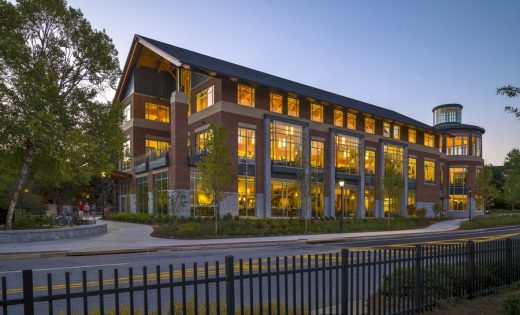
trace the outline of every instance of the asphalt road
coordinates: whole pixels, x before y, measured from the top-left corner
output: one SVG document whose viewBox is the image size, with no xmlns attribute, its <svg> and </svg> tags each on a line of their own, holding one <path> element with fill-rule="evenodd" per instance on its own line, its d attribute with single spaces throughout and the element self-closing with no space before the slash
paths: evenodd
<svg viewBox="0 0 520 315">
<path fill-rule="evenodd" d="M 223 275 L 223 263 L 226 256 L 233 255 L 236 263 L 242 258 L 248 267 L 248 259 L 252 258 L 255 270 L 261 269 L 265 271 L 268 267 L 263 259 L 259 264 L 257 259 L 270 257 L 273 263 L 278 256 L 283 265 L 286 256 L 291 269 L 292 256 L 297 256 L 296 263 L 302 255 L 306 264 L 309 258 L 314 264 L 315 254 L 326 255 L 325 264 L 335 264 L 336 254 L 342 249 L 347 248 L 352 252 L 366 252 L 370 258 L 370 249 L 379 248 L 400 248 L 413 247 L 416 243 L 429 244 L 448 244 L 464 242 L 469 240 L 487 241 L 510 237 L 520 238 L 520 228 L 504 228 L 478 232 L 467 232 L 459 231 L 432 235 L 385 238 L 378 238 L 332 243 L 324 243 L 261 247 L 187 251 L 142 253 L 92 256 L 66 256 L 39 258 L 0 259 L 0 278 L 6 277 L 7 293 L 10 298 L 21 296 L 22 270 L 33 269 L 35 286 L 40 295 L 47 293 L 48 277 L 52 277 L 52 287 L 56 293 L 64 292 L 65 272 L 70 273 L 70 281 L 73 291 L 82 289 L 82 272 L 86 271 L 86 278 L 89 289 L 98 289 L 100 272 L 108 286 L 113 286 L 114 272 L 118 268 L 117 278 L 126 284 L 130 270 L 137 276 L 136 281 L 142 284 L 145 265 L 153 283 L 155 280 L 155 274 L 159 271 L 161 280 L 168 281 L 169 266 L 173 265 L 174 277 L 178 279 L 182 277 L 181 270 L 184 263 L 187 278 L 193 277 L 194 269 L 198 271 L 199 278 L 205 275 L 204 263 L 209 262 L 209 275 L 214 277 L 217 270 Z M 317 274 L 308 279 L 308 284 L 323 283 L 322 278 L 336 279 L 336 273 L 332 271 L 326 274 Z M 156 293 L 146 302 L 152 309 L 158 302 Z M 143 306 L 144 296 L 133 296 L 136 305 Z M 245 289 L 256 292 L 259 290 L 260 282 Z M 298 278 L 295 280 L 296 287 L 302 287 L 306 280 Z M 89 298 L 90 305 L 99 305 L 99 298 Z M 104 302 L 109 309 L 113 304 L 113 298 L 107 298 Z M 130 296 L 121 297 L 121 304 L 128 304 Z M 329 304 L 335 304 L 334 294 L 331 294 Z M 56 303 L 57 309 L 64 309 L 64 303 Z M 372 272 L 368 267 L 361 275 L 366 275 Z M 179 301 L 182 294 L 179 290 L 175 295 Z M 163 292 L 163 301 L 168 300 L 167 292 Z M 76 309 L 82 303 L 74 303 L 71 308 Z M 46 305 L 42 302 L 40 311 L 46 310 Z M 283 280 L 278 289 L 284 291 Z M 193 292 L 189 289 L 186 294 L 193 297 Z M 330 284 L 332 292 L 336 289 L 336 285 Z M 374 287 L 380 284 L 378 280 L 373 283 Z M 215 262 L 220 263 L 220 268 L 216 268 Z M 267 284 L 265 283 L 264 288 L 260 287 L 263 293 Z M 298 294 L 297 303 L 302 300 Z M 271 293 L 276 294 L 272 292 L 265 292 L 266 296 Z M 395 266 L 388 266 L 390 271 Z M 317 265 L 324 264 L 318 260 Z M 211 301 L 215 298 L 212 292 Z M 13 313 L 18 313 L 19 309 Z"/>
</svg>

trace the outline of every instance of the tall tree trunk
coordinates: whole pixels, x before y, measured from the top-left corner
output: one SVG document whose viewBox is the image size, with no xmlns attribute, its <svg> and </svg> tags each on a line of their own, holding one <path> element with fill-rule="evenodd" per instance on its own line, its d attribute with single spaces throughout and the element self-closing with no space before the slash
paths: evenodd
<svg viewBox="0 0 520 315">
<path fill-rule="evenodd" d="M 31 163 L 34 155 L 34 147 L 32 143 L 28 142 L 26 146 L 26 149 L 21 170 L 18 177 L 18 181 L 12 198 L 9 207 L 6 220 L 6 224 L 5 228 L 9 231 L 12 227 L 13 218 L 16 205 L 19 195 L 21 191 Z"/>
</svg>

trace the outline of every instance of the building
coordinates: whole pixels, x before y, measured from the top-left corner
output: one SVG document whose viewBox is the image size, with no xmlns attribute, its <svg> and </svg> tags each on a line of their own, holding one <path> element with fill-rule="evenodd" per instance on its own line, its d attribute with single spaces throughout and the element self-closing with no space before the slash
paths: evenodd
<svg viewBox="0 0 520 315">
<path fill-rule="evenodd" d="M 129 175 L 118 182 L 118 207 L 120 211 L 137 212 L 173 212 L 185 216 L 212 216 L 212 196 L 205 191 L 204 176 L 194 166 L 204 152 L 205 141 L 210 137 L 209 123 L 225 124 L 228 129 L 228 143 L 233 165 L 233 180 L 221 205 L 223 213 L 251 217 L 334 217 L 341 214 L 341 191 L 339 183 L 344 184 L 343 209 L 347 215 L 362 217 L 381 217 L 390 212 L 406 216 L 409 205 L 427 209 L 430 216 L 437 209 L 456 216 L 467 216 L 470 206 L 477 215 L 481 205 L 471 193 L 479 169 L 483 166 L 482 151 L 482 128 L 461 123 L 462 106 L 457 104 L 440 105 L 433 109 L 434 126 L 428 125 L 396 112 L 177 47 L 141 36 L 135 35 L 115 97 L 124 107 L 123 129 L 128 138 L 120 170 Z M 400 197 L 382 193 L 382 179 L 390 168 L 405 176 L 405 188 Z"/>
</svg>

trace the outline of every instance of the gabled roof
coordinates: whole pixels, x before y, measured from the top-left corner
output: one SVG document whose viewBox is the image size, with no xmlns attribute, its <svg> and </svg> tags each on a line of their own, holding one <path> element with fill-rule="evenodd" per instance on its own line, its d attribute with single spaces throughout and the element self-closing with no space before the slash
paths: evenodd
<svg viewBox="0 0 520 315">
<path fill-rule="evenodd" d="M 307 97 L 363 112 L 402 123 L 415 126 L 421 128 L 434 132 L 440 131 L 431 126 L 394 111 L 364 102 L 316 88 L 256 70 L 185 49 L 149 38 L 139 35 L 135 35 L 134 42 L 134 46 L 138 42 L 167 59 L 175 65 L 185 64 L 193 68 L 214 72 L 220 75 L 238 79 L 243 81 L 254 82 L 260 85 L 293 93 L 303 97 Z M 125 68 L 130 64 L 128 59 Z"/>
</svg>

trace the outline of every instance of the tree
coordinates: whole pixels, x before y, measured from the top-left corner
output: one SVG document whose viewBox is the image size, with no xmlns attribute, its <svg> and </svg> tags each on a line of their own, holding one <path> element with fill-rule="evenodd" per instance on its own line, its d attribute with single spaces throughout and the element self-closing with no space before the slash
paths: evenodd
<svg viewBox="0 0 520 315">
<path fill-rule="evenodd" d="M 11 229 L 13 215 L 20 192 L 28 175 L 34 176 L 35 180 L 58 187 L 69 181 L 87 181 L 92 175 L 111 170 L 122 152 L 123 136 L 119 126 L 122 116 L 120 106 L 101 102 L 107 89 L 114 89 L 120 73 L 116 50 L 111 40 L 105 32 L 94 30 L 80 10 L 68 7 L 65 0 L 19 0 L 14 4 L 0 0 L 0 147 L 17 160 L 15 182 L 5 227 Z"/>
<path fill-rule="evenodd" d="M 385 172 L 382 183 L 383 185 L 383 190 L 391 202 L 390 201 L 390 205 L 389 218 L 392 212 L 400 213 L 399 212 L 400 201 L 394 202 L 399 199 L 404 189 L 404 184 L 405 186 L 403 175 L 398 171 L 397 167 L 391 166 L 385 167 Z"/>
<path fill-rule="evenodd" d="M 497 194 L 497 189 L 493 182 L 493 165 L 485 165 L 480 171 L 476 178 L 475 195 L 480 197 L 484 206 L 485 211 L 490 202 L 494 199 Z"/>
<path fill-rule="evenodd" d="M 520 205 L 520 171 L 515 171 L 507 174 L 506 179 L 504 186 L 503 192 L 505 201 L 511 206 L 511 210 L 514 210 L 517 205 Z"/>
<path fill-rule="evenodd" d="M 220 202 L 224 196 L 223 192 L 225 187 L 231 182 L 231 161 L 228 152 L 228 147 L 226 143 L 227 133 L 227 129 L 225 125 L 220 125 L 210 124 L 210 133 L 211 135 L 205 144 L 205 153 L 201 160 L 196 165 L 203 174 L 206 182 L 206 188 L 213 196 L 213 204 L 215 219 L 215 235 L 218 235 L 218 219 L 220 215 Z"/>
<path fill-rule="evenodd" d="M 509 85 L 505 86 L 497 89 L 497 94 L 500 95 L 505 95 L 511 98 L 518 97 L 520 94 L 520 88 Z M 512 106 L 507 106 L 504 108 L 506 112 L 513 114 L 516 118 L 520 120 L 520 108 Z"/>
<path fill-rule="evenodd" d="M 504 170 L 507 175 L 508 172 L 515 171 L 520 171 L 520 150 L 516 148 L 514 148 L 507 154 L 504 163 Z"/>
</svg>

